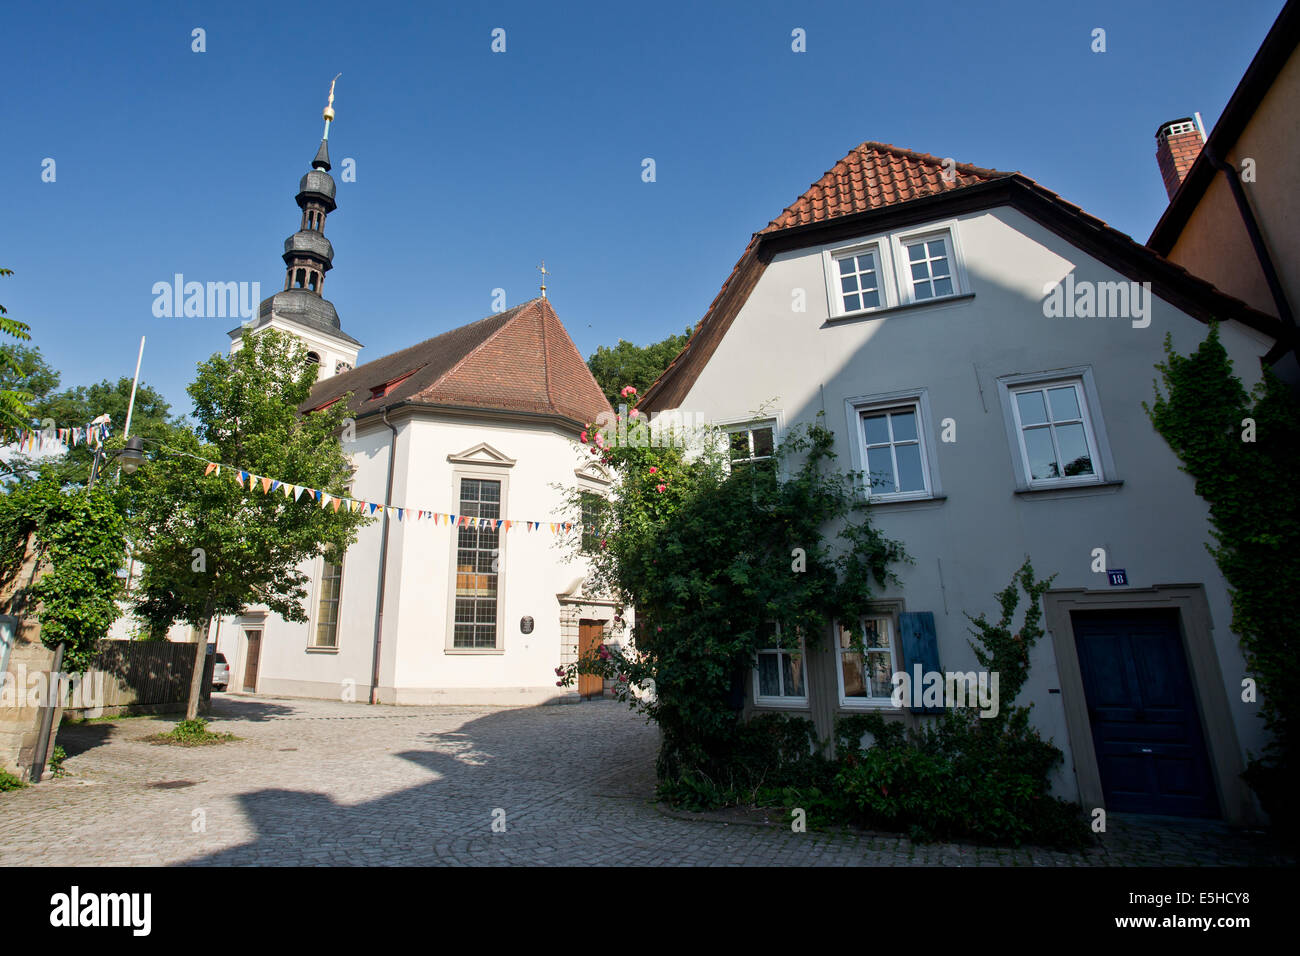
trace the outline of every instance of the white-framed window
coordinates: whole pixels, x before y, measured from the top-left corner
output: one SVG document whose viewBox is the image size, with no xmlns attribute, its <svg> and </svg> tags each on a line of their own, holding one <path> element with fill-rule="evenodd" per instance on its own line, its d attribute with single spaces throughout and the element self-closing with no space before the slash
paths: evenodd
<svg viewBox="0 0 1300 956">
<path fill-rule="evenodd" d="M 1010 394 L 1019 454 L 1030 487 L 1103 481 L 1096 439 L 1088 416 L 1088 405 L 1081 380 L 1071 379 L 1010 388 Z"/>
<path fill-rule="evenodd" d="M 890 245 L 887 235 L 847 245 L 823 250 L 824 269 L 831 317 L 837 317 L 886 309 L 897 305 L 897 297 L 894 286 Z"/>
<path fill-rule="evenodd" d="M 850 433 L 857 436 L 853 446 L 854 468 L 864 474 L 864 489 L 870 500 L 882 502 L 930 499 L 942 496 L 937 468 L 933 459 L 932 424 L 927 389 L 919 389 L 847 399 L 846 409 Z"/>
<path fill-rule="evenodd" d="M 835 290 L 839 315 L 880 308 L 889 304 L 888 287 L 879 245 L 870 245 L 841 253 L 833 254 Z"/>
<path fill-rule="evenodd" d="M 775 622 L 768 626 L 772 640 L 769 646 L 757 651 L 755 657 L 753 694 L 755 703 L 760 706 L 774 706 L 807 705 L 807 681 L 803 640 L 792 646 L 782 646 L 780 640 L 780 626 Z"/>
<path fill-rule="evenodd" d="M 498 648 L 499 588 L 499 561 L 500 531 L 495 527 L 480 523 L 476 526 L 459 524 L 456 529 L 455 595 L 452 648 L 460 650 L 489 650 Z M 472 477 L 460 477 L 458 515 L 495 521 L 501 517 L 502 484 L 500 480 Z"/>
<path fill-rule="evenodd" d="M 774 457 L 776 424 L 773 420 L 727 426 L 725 430 L 727 435 L 729 463 L 732 468 L 739 467 L 760 462 L 770 463 Z"/>
<path fill-rule="evenodd" d="M 863 618 L 856 633 L 848 627 L 839 626 L 836 644 L 840 705 L 847 707 L 876 707 L 891 706 L 893 687 L 892 677 L 896 670 L 893 619 L 889 614 L 873 614 Z"/>
<path fill-rule="evenodd" d="M 875 498 L 928 497 L 930 493 L 918 406 L 914 403 L 894 407 L 867 410 L 859 413 L 869 496 Z"/>
<path fill-rule="evenodd" d="M 338 627 L 343 558 L 331 549 L 323 558 L 318 592 L 316 624 L 312 647 L 324 649 L 338 649 Z"/>
<path fill-rule="evenodd" d="M 920 231 L 896 234 L 892 237 L 899 291 L 898 298 L 901 304 L 919 303 L 964 294 L 967 290 L 961 253 L 957 240 L 956 222 L 949 222 L 937 227 L 931 226 Z"/>
</svg>

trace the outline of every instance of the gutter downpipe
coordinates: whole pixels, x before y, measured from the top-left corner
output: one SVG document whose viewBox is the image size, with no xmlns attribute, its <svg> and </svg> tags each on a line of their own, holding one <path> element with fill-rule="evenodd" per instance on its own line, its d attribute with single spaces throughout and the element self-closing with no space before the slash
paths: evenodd
<svg viewBox="0 0 1300 956">
<path fill-rule="evenodd" d="M 382 525 L 373 645 L 372 674 L 369 698 L 369 704 L 374 705 L 378 703 L 377 689 L 380 676 L 381 647 L 386 577 L 386 563 L 389 534 L 389 520 L 388 509 L 391 503 L 396 449 L 398 430 L 388 419 L 388 407 L 383 407 L 382 412 L 382 420 L 392 433 Z"/>
<path fill-rule="evenodd" d="M 1279 317 L 1293 332 L 1296 328 L 1296 321 L 1275 269 L 1266 244 L 1238 177 L 1236 169 L 1216 156 L 1207 144 L 1204 150 L 1211 165 L 1225 174 L 1244 225 L 1278 311 Z"/>
</svg>

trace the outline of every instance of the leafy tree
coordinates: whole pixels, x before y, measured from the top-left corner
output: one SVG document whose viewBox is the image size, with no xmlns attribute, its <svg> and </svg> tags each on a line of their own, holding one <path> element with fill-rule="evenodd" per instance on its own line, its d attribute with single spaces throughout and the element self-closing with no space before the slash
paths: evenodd
<svg viewBox="0 0 1300 956">
<path fill-rule="evenodd" d="M 589 369 L 612 406 L 617 407 L 620 400 L 619 391 L 624 386 L 631 385 L 642 393 L 660 376 L 689 340 L 692 330 L 688 327 L 682 335 L 671 335 L 659 342 L 642 347 L 622 339 L 613 347 L 600 346 L 587 362 Z"/>
<path fill-rule="evenodd" d="M 13 384 L 0 384 L 0 424 L 12 427 L 27 427 L 29 415 L 27 403 L 32 397 L 31 393 L 18 386 L 16 381 L 20 376 L 15 355 L 8 346 L 0 346 L 0 380 L 15 380 Z M 8 316 L 6 309 L 0 304 L 0 334 L 23 341 L 30 340 L 30 326 Z M 0 277 L 13 276 L 12 270 L 0 267 Z"/>
<path fill-rule="evenodd" d="M 596 584 L 637 609 L 635 651 L 626 654 L 605 649 L 558 672 L 561 685 L 574 681 L 579 673 L 596 673 L 617 680 L 622 696 L 656 722 L 664 734 L 657 768 L 665 794 L 683 788 L 726 794 L 751 781 L 743 764 L 748 729 L 738 720 L 737 691 L 757 649 L 777 641 L 797 651 L 799 634 L 814 645 L 831 619 L 854 627 L 870 606 L 874 587 L 895 579 L 890 564 L 907 559 L 900 545 L 871 528 L 855 475 L 834 468 L 833 433 L 819 424 L 794 431 L 776 451 L 780 467 L 725 467 L 722 435 L 705 433 L 700 453 L 664 442 L 658 448 L 626 444 L 611 447 L 599 432 L 591 449 L 615 472 L 618 492 L 609 509 L 588 513 L 597 530 L 585 529 Z M 636 699 L 630 689 L 654 682 L 654 698 Z M 584 528 L 579 528 L 573 543 L 580 549 Z M 571 507 L 576 515 L 582 498 L 576 493 Z"/>
<path fill-rule="evenodd" d="M 235 466 L 250 473 L 289 480 L 335 496 L 344 494 L 353 470 L 337 436 L 347 413 L 346 400 L 318 412 L 299 414 L 298 407 L 306 400 L 317 373 L 301 342 L 274 329 L 246 338 L 244 346 L 232 356 L 214 355 L 199 367 L 198 377 L 188 390 L 195 403 L 196 430 L 174 429 L 166 447 L 138 470 L 129 482 L 136 556 L 145 566 L 133 599 L 134 612 L 156 634 L 179 621 L 198 628 L 206 635 L 213 617 L 240 613 L 251 605 L 261 605 L 289 620 L 303 621 L 306 577 L 296 566 L 329 548 L 345 550 L 367 518 L 314 501 L 241 486 L 232 468 L 206 477 L 204 459 Z M 199 641 L 187 719 L 196 717 L 206 642 Z"/>
<path fill-rule="evenodd" d="M 121 566 L 125 543 L 125 524 L 114 489 L 104 482 L 90 489 L 68 489 L 54 469 L 47 467 L 37 479 L 19 483 L 0 499 L 0 582 L 10 583 L 21 568 L 33 535 L 39 564 L 48 563 L 48 570 L 28 589 L 32 599 L 40 602 L 41 639 L 50 649 L 64 644 L 63 669 L 72 672 L 84 671 L 89 666 L 98 643 L 119 614 L 115 601 L 118 585 L 116 573 Z"/>
<path fill-rule="evenodd" d="M 1246 776 L 1281 833 L 1294 840 L 1300 827 L 1292 796 L 1300 783 L 1299 721 L 1300 687 L 1300 516 L 1300 408 L 1293 393 L 1269 369 L 1250 393 L 1235 375 L 1215 324 L 1204 342 L 1189 357 L 1176 354 L 1167 335 L 1165 362 L 1156 366 L 1162 374 L 1166 395 L 1157 390 L 1154 404 L 1145 407 L 1155 427 L 1179 457 L 1184 470 L 1194 478 L 1196 491 L 1209 505 L 1213 544 L 1206 544 L 1228 583 L 1233 612 L 1232 629 L 1239 637 L 1251 676 L 1257 681 L 1261 712 L 1272 738 L 1264 753 L 1251 759 Z"/>
<path fill-rule="evenodd" d="M 60 373 L 50 366 L 38 347 L 16 345 L 6 349 L 7 361 L 0 368 L 0 389 L 14 389 L 30 394 L 33 400 L 38 402 L 56 389 L 60 381 Z"/>
<path fill-rule="evenodd" d="M 110 415 L 112 433 L 107 443 L 109 450 L 120 450 L 128 436 L 123 435 L 133 379 L 125 376 L 114 382 L 106 380 L 87 386 L 78 386 L 40 397 L 30 408 L 39 427 L 77 427 L 85 425 L 102 414 Z M 131 420 L 131 435 L 141 436 L 149 444 L 164 442 L 184 423 L 181 418 L 171 416 L 171 407 L 159 391 L 141 381 L 137 386 Z M 80 444 L 69 448 L 54 464 L 68 481 L 82 481 L 88 476 L 94 454 L 93 447 Z M 34 462 L 29 461 L 25 463 L 29 469 Z"/>
</svg>

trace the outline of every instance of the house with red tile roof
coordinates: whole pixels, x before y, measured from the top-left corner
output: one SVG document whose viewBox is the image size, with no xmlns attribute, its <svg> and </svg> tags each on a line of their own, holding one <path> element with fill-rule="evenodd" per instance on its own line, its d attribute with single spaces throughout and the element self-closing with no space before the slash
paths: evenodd
<svg viewBox="0 0 1300 956">
<path fill-rule="evenodd" d="M 548 299 L 544 295 L 354 367 L 362 344 L 343 331 L 337 311 L 322 294 L 333 251 L 321 232 L 336 203 L 325 141 L 297 195 L 303 215 L 300 231 L 285 242 L 286 288 L 263 302 L 256 321 L 231 332 L 233 352 L 249 336 L 274 327 L 302 339 L 321 371 L 302 413 L 346 401 L 351 421 L 341 437 L 356 469 L 346 504 L 375 516 L 345 554 L 322 555 L 298 568 L 309 580 L 305 622 L 290 622 L 258 606 L 220 623 L 217 642 L 230 667 L 229 691 L 405 704 L 531 704 L 574 695 L 556 686 L 556 668 L 601 643 L 619 644 L 625 633 L 622 607 L 587 588 L 587 566 L 571 545 L 582 528 L 582 507 L 608 494 L 610 476 L 577 439 L 586 425 L 611 409 Z M 588 696 L 604 692 L 600 679 L 585 678 L 577 691 Z M 565 489 L 578 491 L 580 504 Z"/>
<path fill-rule="evenodd" d="M 814 641 L 757 653 L 746 694 L 745 713 L 783 712 L 806 716 L 827 740 L 840 716 L 875 712 L 910 725 L 930 719 L 914 697 L 894 706 L 895 677 L 978 673 L 964 613 L 998 615 L 994 599 L 1028 555 L 1039 577 L 1056 576 L 1043 604 L 1048 635 L 1033 649 L 1029 679 L 1016 703 L 1033 705 L 1034 725 L 1066 754 L 1053 785 L 1057 793 L 1091 808 L 1254 821 L 1260 811 L 1238 774 L 1264 741 L 1258 709 L 1239 693 L 1245 669 L 1223 577 L 1208 551 L 1207 507 L 1145 413 L 1167 335 L 1181 354 L 1195 349 L 1218 319 L 1221 339 L 1248 387 L 1286 331 L 1277 317 L 1232 297 L 1019 173 L 983 168 L 877 142 L 864 142 L 838 161 L 751 240 L 680 354 L 645 395 L 639 408 L 652 414 L 676 410 L 724 427 L 735 460 L 765 458 L 793 427 L 819 420 L 834 432 L 837 460 L 858 475 L 875 527 L 903 544 L 916 563 L 897 568 L 901 583 L 881 592 L 874 613 L 848 626 L 829 621 Z"/>
</svg>

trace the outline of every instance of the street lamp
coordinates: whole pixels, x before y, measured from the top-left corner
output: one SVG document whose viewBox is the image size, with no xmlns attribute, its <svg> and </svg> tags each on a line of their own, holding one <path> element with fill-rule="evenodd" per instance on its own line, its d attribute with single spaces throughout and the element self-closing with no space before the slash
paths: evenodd
<svg viewBox="0 0 1300 956">
<path fill-rule="evenodd" d="M 125 447 L 118 451 L 107 453 L 112 457 L 119 458 L 121 470 L 128 474 L 133 474 L 144 460 L 143 453 L 143 439 L 138 436 L 133 436 L 127 439 Z M 87 489 L 92 488 L 97 477 L 101 462 L 105 454 L 102 442 L 96 447 Z"/>
</svg>

